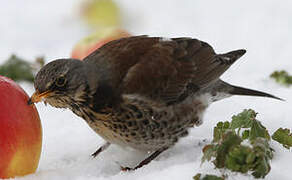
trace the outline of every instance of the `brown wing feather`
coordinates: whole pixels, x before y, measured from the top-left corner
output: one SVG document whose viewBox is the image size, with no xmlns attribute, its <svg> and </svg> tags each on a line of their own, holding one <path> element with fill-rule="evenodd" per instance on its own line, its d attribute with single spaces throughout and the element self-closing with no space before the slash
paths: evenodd
<svg viewBox="0 0 292 180">
<path fill-rule="evenodd" d="M 174 38 L 170 40 L 166 40 L 157 37 L 135 36 L 136 37 L 125 38 L 111 42 L 102 47 L 90 55 L 85 60 L 86 63 L 90 63 L 96 65 L 101 76 L 114 88 L 125 94 L 135 94 L 157 100 L 162 100 L 168 104 L 182 100 L 189 94 L 202 88 L 206 87 L 211 83 L 218 79 L 223 72 L 227 70 L 230 65 L 244 53 L 243 50 L 236 51 L 225 54 L 217 55 L 211 46 L 206 43 L 196 39 L 184 38 Z"/>
<path fill-rule="evenodd" d="M 181 61 L 177 59 L 184 56 L 187 53 L 185 49 L 180 47 L 179 44 L 174 41 L 161 41 L 148 50 L 135 66 L 132 66 L 129 70 L 123 81 L 123 92 L 130 94 L 136 94 L 143 95 L 150 98 L 155 99 L 159 99 L 164 101 L 168 103 L 175 101 L 183 94 L 186 89 L 187 84 L 192 80 L 195 69 L 194 63 L 191 61 Z"/>
<path fill-rule="evenodd" d="M 150 48 L 159 41 L 159 38 L 150 38 L 146 36 L 132 36 L 134 37 L 124 38 L 117 40 L 112 41 L 106 44 L 92 53 L 84 59 L 84 62 L 94 66 L 96 66 L 96 71 L 98 71 L 99 78 L 103 78 L 102 82 L 103 81 L 108 81 L 109 84 L 115 88 L 119 87 L 122 80 L 127 73 L 129 69 L 137 63 L 138 63 L 140 59 L 148 50 Z"/>
</svg>

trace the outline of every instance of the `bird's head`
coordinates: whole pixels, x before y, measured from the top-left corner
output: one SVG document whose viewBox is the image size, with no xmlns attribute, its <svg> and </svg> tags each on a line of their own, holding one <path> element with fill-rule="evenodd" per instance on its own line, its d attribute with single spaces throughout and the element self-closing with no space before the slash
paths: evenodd
<svg viewBox="0 0 292 180">
<path fill-rule="evenodd" d="M 79 60 L 71 59 L 59 59 L 49 63 L 42 68 L 37 74 L 34 81 L 35 92 L 29 100 L 27 104 L 31 104 L 39 102 L 43 100 L 44 102 L 49 104 L 55 107 L 62 108 L 68 108 L 78 101 L 84 94 L 87 87 L 86 74 L 85 66 L 83 62 Z"/>
</svg>

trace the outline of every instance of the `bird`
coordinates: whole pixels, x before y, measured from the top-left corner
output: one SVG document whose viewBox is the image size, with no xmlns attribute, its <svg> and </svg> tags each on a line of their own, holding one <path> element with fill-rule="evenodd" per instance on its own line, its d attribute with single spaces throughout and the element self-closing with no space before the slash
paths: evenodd
<svg viewBox="0 0 292 180">
<path fill-rule="evenodd" d="M 145 152 L 149 152 L 149 156 L 134 167 L 121 167 L 126 171 L 135 170 L 149 163 L 164 151 L 172 147 L 183 137 L 188 135 L 191 128 L 202 124 L 204 112 L 211 103 L 235 95 L 262 96 L 282 100 L 276 96 L 263 92 L 229 84 L 220 79 L 221 75 L 235 62 L 247 52 L 241 49 L 218 55 L 208 43 L 194 38 L 184 37 L 173 38 L 155 37 L 141 35 L 123 38 L 109 42 L 93 52 L 82 61 L 77 59 L 58 59 L 50 62 L 40 69 L 35 78 L 34 83 L 35 91 L 28 102 L 29 105 L 42 101 L 54 107 L 69 109 L 78 116 L 85 120 L 88 125 L 100 136 L 104 139 L 105 143 L 92 154 L 94 157 L 108 148 L 112 143 L 124 147 L 128 147 Z"/>
</svg>

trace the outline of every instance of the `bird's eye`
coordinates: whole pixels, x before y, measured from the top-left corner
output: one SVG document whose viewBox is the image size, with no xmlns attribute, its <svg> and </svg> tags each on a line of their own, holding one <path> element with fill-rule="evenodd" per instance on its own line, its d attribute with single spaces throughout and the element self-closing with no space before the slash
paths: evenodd
<svg viewBox="0 0 292 180">
<path fill-rule="evenodd" d="M 61 77 L 57 78 L 57 79 L 55 84 L 59 87 L 63 87 L 65 85 L 66 81 L 65 77 Z"/>
</svg>

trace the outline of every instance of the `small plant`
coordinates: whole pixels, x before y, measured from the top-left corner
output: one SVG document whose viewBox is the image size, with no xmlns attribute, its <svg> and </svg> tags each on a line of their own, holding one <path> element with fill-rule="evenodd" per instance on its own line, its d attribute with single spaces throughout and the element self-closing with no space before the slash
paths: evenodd
<svg viewBox="0 0 292 180">
<path fill-rule="evenodd" d="M 192 178 L 195 180 L 223 180 L 226 178 L 222 177 L 219 177 L 214 175 L 210 175 L 208 174 L 204 175 L 199 173 L 200 174 L 198 174 Z"/>
<path fill-rule="evenodd" d="M 40 57 L 36 59 L 35 63 L 31 63 L 25 60 L 20 58 L 15 55 L 11 55 L 11 56 L 5 63 L 0 66 L 0 75 L 8 77 L 15 81 L 24 81 L 33 82 L 34 78 L 34 73 L 38 70 L 44 65 L 44 58 Z"/>
<path fill-rule="evenodd" d="M 203 152 L 202 163 L 206 161 L 212 161 L 216 168 L 222 169 L 223 168 L 228 169 L 235 172 L 246 173 L 250 173 L 256 178 L 264 178 L 270 171 L 270 161 L 273 157 L 273 149 L 269 146 L 270 137 L 269 133 L 263 125 L 256 118 L 257 113 L 252 110 L 244 110 L 243 112 L 233 117 L 231 122 L 219 122 L 214 129 L 213 136 L 213 142 L 207 145 L 203 148 Z M 200 177 L 199 177 L 199 179 L 205 179 Z"/>
<path fill-rule="evenodd" d="M 274 151 L 270 146 L 271 137 L 267 129 L 256 118 L 257 114 L 254 110 L 248 109 L 232 117 L 232 121 L 218 122 L 213 131 L 213 140 L 211 144 L 206 145 L 203 149 L 202 163 L 210 161 L 214 164 L 216 168 L 228 170 L 245 174 L 250 174 L 256 178 L 264 178 L 271 170 L 270 162 L 273 157 Z M 278 142 L 288 149 L 292 146 L 292 134 L 289 129 L 280 128 L 272 135 L 272 139 Z M 227 179 L 227 175 L 222 173 L 221 177 L 212 175 L 208 175 L 197 174 L 194 178 L 194 180 L 222 180 Z"/>
<path fill-rule="evenodd" d="M 292 132 L 291 134 L 289 129 L 287 129 L 280 128 L 273 134 L 272 139 L 278 142 L 284 146 L 285 148 L 290 149 L 291 146 L 292 148 Z"/>
<path fill-rule="evenodd" d="M 288 86 L 292 85 L 292 76 L 290 75 L 289 74 L 289 73 L 283 70 L 279 71 L 276 71 L 274 72 L 269 76 L 274 79 L 275 79 L 276 82 L 283 85 Z"/>
</svg>

